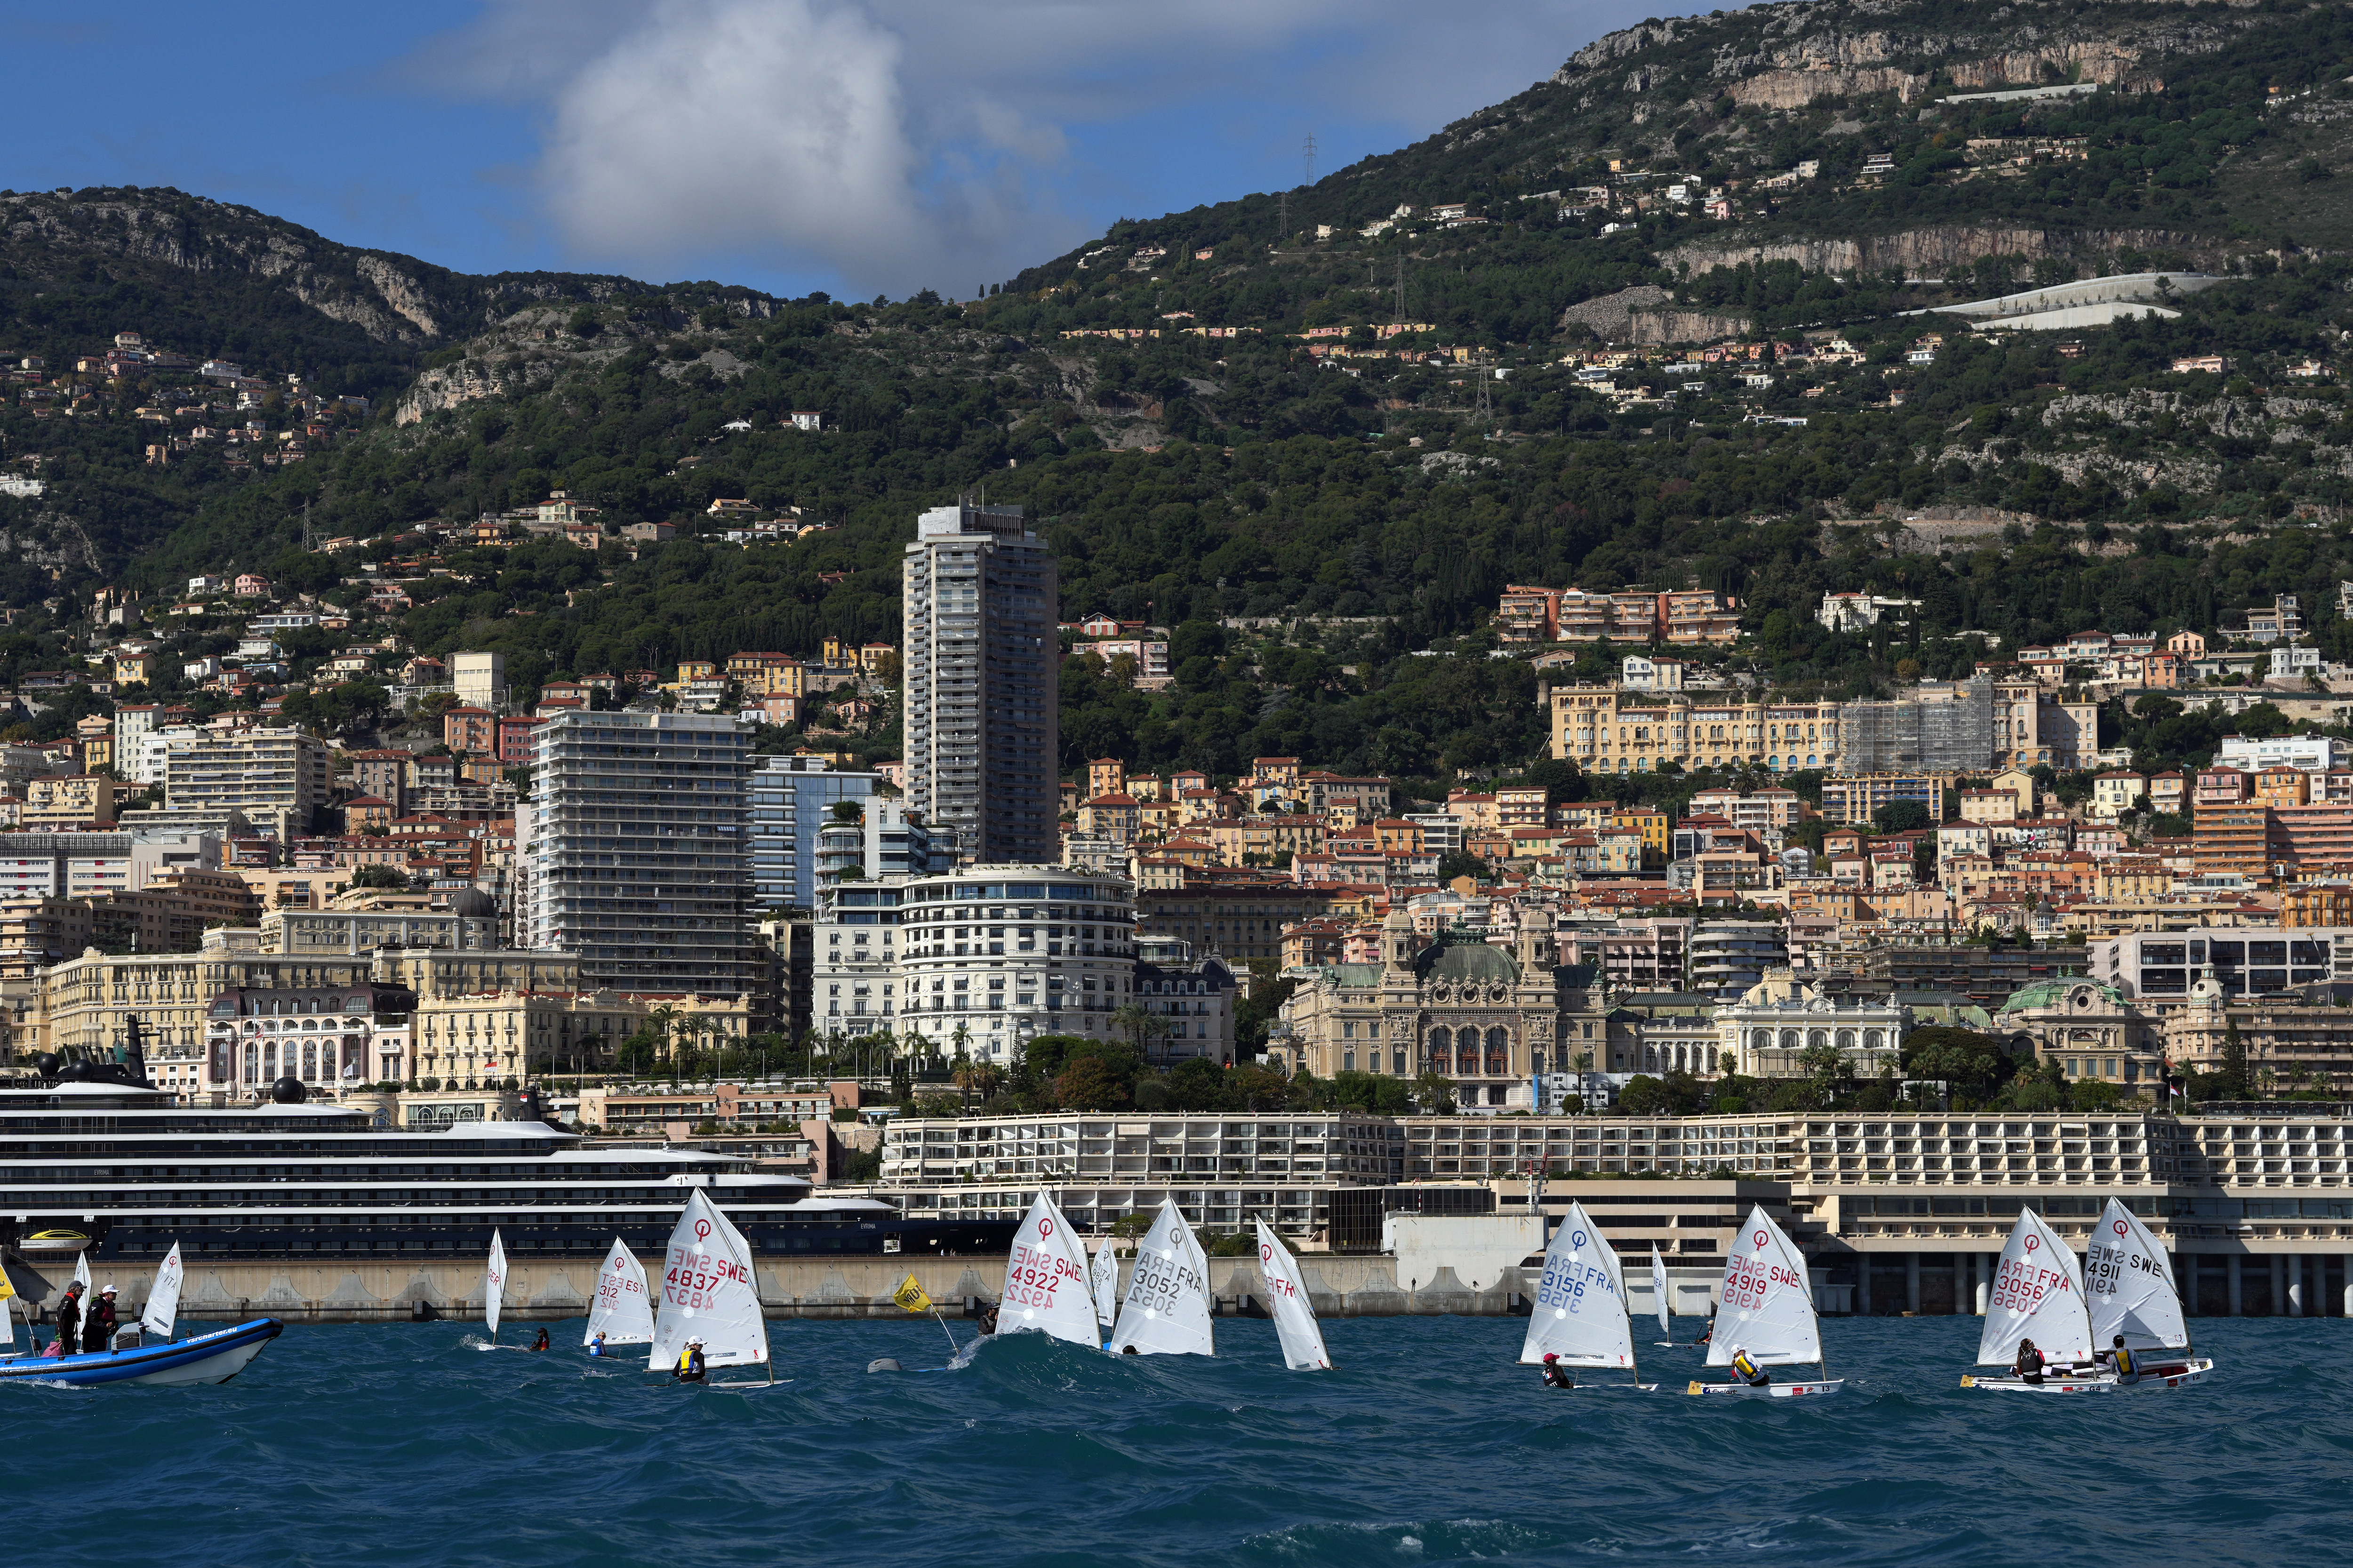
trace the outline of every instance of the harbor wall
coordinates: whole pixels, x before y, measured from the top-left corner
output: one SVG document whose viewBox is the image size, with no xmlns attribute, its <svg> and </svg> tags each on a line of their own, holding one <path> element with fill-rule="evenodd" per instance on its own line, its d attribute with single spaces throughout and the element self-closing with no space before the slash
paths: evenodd
<svg viewBox="0 0 2353 1568">
<path fill-rule="evenodd" d="M 193 1264 L 186 1273 L 180 1309 L 183 1320 L 229 1321 L 267 1315 L 292 1322 L 480 1320 L 482 1271 L 480 1262 L 266 1261 Z M 1401 1256 L 1303 1253 L 1298 1259 L 1316 1312 L 1324 1317 L 1525 1314 L 1540 1270 L 1467 1257 L 1450 1263 L 1409 1247 Z M 1000 1256 L 755 1259 L 755 1277 L 768 1316 L 779 1319 L 900 1319 L 906 1316 L 890 1298 L 910 1273 L 950 1317 L 976 1310 L 1002 1290 L 1007 1259 Z M 2353 1316 L 2353 1255 L 2318 1251 L 2304 1254 L 2176 1255 L 2173 1267 L 2190 1316 Z M 1866 1270 L 1812 1269 L 1818 1307 L 1827 1315 L 1937 1315 L 1982 1311 L 1990 1259 L 1976 1253 L 1889 1253 L 1863 1256 Z M 585 1316 L 602 1258 L 511 1259 L 503 1321 L 543 1321 Z M 1209 1258 L 1209 1285 L 1219 1314 L 1262 1315 L 1267 1294 L 1254 1258 Z M 1720 1267 L 1670 1267 L 1671 1306 L 1679 1319 L 1704 1314 L 1720 1280 Z M 130 1322 L 146 1298 L 153 1269 L 102 1264 L 94 1283 L 118 1285 L 121 1317 Z M 37 1302 L 44 1321 L 68 1274 L 39 1274 L 13 1258 L 7 1268 L 27 1310 Z M 1646 1267 L 1630 1257 L 1625 1270 L 1630 1309 L 1640 1318 L 1656 1310 Z M 1123 1289 L 1133 1264 L 1123 1262 Z"/>
<path fill-rule="evenodd" d="M 396 1321 L 482 1318 L 482 1268 L 479 1263 L 258 1262 L 191 1265 L 184 1283 L 180 1316 L 185 1320 L 237 1321 L 266 1315 L 292 1322 Z M 1001 1294 L 1006 1270 L 1004 1256 L 944 1258 L 756 1258 L 754 1275 L 769 1318 L 904 1320 L 891 1296 L 911 1273 L 947 1315 L 957 1316 Z M 1534 1289 L 1533 1271 L 1510 1270 L 1472 1289 L 1443 1265 L 1401 1282 L 1394 1257 L 1310 1254 L 1301 1256 L 1302 1271 L 1317 1312 L 1327 1317 L 1430 1314 L 1505 1315 L 1527 1310 L 1521 1290 Z M 583 1258 L 559 1260 L 511 1259 L 501 1321 L 546 1321 L 585 1316 L 603 1259 Z M 1262 1315 L 1267 1295 L 1255 1258 L 1209 1258 L 1210 1287 L 1220 1314 Z M 94 1282 L 116 1284 L 121 1319 L 129 1322 L 146 1298 L 153 1269 L 98 1268 Z M 643 1260 L 658 1290 L 655 1258 Z M 1133 1265 L 1123 1263 L 1123 1288 Z"/>
</svg>

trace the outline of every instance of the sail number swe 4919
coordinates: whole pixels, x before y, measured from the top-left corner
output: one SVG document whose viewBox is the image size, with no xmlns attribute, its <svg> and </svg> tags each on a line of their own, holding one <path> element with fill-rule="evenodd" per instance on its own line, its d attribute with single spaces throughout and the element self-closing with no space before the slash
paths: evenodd
<svg viewBox="0 0 2353 1568">
<path fill-rule="evenodd" d="M 1754 1257 L 1736 1259 L 1723 1286 L 1723 1304 L 1730 1307 L 1753 1310 L 1761 1307 L 1774 1288 L 1800 1288 L 1805 1282 L 1790 1269 L 1779 1263 L 1766 1265 Z"/>
</svg>

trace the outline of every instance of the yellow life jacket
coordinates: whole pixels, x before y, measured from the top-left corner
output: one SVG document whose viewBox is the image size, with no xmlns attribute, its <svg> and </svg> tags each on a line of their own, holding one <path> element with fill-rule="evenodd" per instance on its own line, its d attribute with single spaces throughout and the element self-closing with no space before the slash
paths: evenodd
<svg viewBox="0 0 2353 1568">
<path fill-rule="evenodd" d="M 1744 1352 L 1736 1356 L 1732 1363 L 1733 1370 L 1745 1380 L 1752 1381 L 1759 1375 L 1759 1369 L 1746 1352 Z"/>
<path fill-rule="evenodd" d="M 2119 1377 L 2128 1378 L 2134 1375 L 2135 1370 L 2132 1353 L 2128 1349 L 2119 1347 L 2114 1351 L 2112 1359 L 2115 1369 Z"/>
</svg>

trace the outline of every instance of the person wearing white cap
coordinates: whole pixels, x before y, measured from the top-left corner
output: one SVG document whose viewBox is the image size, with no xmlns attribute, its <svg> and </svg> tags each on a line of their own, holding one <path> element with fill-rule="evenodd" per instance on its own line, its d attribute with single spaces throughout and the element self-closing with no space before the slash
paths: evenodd
<svg viewBox="0 0 2353 1568">
<path fill-rule="evenodd" d="M 111 1281 L 102 1288 L 97 1299 L 88 1309 L 83 1327 L 82 1342 L 86 1352 L 113 1352 L 118 1319 L 115 1301 L 116 1288 Z"/>
<path fill-rule="evenodd" d="M 702 1383 L 706 1381 L 707 1372 L 702 1342 L 700 1338 L 689 1338 L 674 1373 L 675 1380 L 683 1383 Z"/>
</svg>

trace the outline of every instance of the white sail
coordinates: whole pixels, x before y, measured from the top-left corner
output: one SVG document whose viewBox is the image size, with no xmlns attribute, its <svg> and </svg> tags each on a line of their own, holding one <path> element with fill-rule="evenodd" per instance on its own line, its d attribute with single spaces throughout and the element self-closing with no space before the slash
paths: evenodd
<svg viewBox="0 0 2353 1568">
<path fill-rule="evenodd" d="M 1289 1370 L 1328 1370 L 1332 1363 L 1296 1261 L 1263 1220 L 1257 1221 L 1257 1237 L 1261 1271 L 1268 1291 L 1269 1305 Z"/>
<path fill-rule="evenodd" d="M 1670 1303 L 1668 1277 L 1657 1247 L 1654 1242 L 1651 1248 L 1651 1282 L 1658 1321 L 1662 1334 L 1667 1341 L 1672 1341 L 1672 1311 Z"/>
<path fill-rule="evenodd" d="M 662 1292 L 649 1358 L 649 1370 L 674 1369 L 690 1339 L 701 1340 L 707 1365 L 766 1364 L 769 1352 L 750 1246 L 723 1213 L 699 1189 L 692 1193 L 670 1237 L 664 1263 Z"/>
<path fill-rule="evenodd" d="M 1154 1225 L 1139 1247 L 1127 1292 L 1108 1350 L 1122 1354 L 1132 1345 L 1138 1353 L 1214 1354 L 1207 1279 L 1207 1260 L 1187 1222 L 1173 1202 L 1165 1198 Z"/>
<path fill-rule="evenodd" d="M 175 1242 L 158 1269 L 142 1307 L 139 1326 L 143 1333 L 168 1341 L 173 1333 L 184 1280 L 184 1267 L 179 1245 Z"/>
<path fill-rule="evenodd" d="M 2112 1197 L 2091 1239 L 2084 1271 L 2094 1345 L 2103 1350 L 2112 1346 L 2116 1335 L 2122 1334 L 2128 1349 L 2184 1349 L 2190 1343 L 2183 1309 L 2166 1253 L 2142 1222 Z"/>
<path fill-rule="evenodd" d="M 599 1273 L 597 1286 L 583 1342 L 591 1344 L 601 1332 L 608 1345 L 649 1343 L 654 1336 L 651 1303 L 641 1264 L 617 1237 Z"/>
<path fill-rule="evenodd" d="M 1094 1254 L 1091 1266 L 1091 1290 L 1096 1317 L 1100 1325 L 1107 1327 L 1116 1320 L 1118 1307 L 1118 1261 L 1114 1244 L 1107 1238 Z"/>
<path fill-rule="evenodd" d="M 483 1284 L 485 1322 L 491 1337 L 495 1340 L 499 1332 L 504 1289 L 508 1273 L 508 1268 L 500 1232 L 494 1227 Z"/>
<path fill-rule="evenodd" d="M 93 1283 L 86 1252 L 77 1254 L 73 1279 L 81 1287 L 83 1305 L 86 1309 L 90 1302 Z"/>
<path fill-rule="evenodd" d="M 1540 1363 L 1548 1352 L 1572 1366 L 1631 1367 L 1634 1363 L 1632 1337 L 1620 1260 L 1578 1203 L 1573 1202 L 1545 1254 L 1544 1268 L 1520 1358 L 1523 1363 Z"/>
<path fill-rule="evenodd" d="M 1102 1342 L 1089 1285 L 1089 1265 L 1085 1252 L 1050 1194 L 1041 1190 L 1028 1213 L 1013 1242 L 1000 1305 L 997 1333 L 1038 1331 L 1071 1342 L 1098 1348 Z"/>
<path fill-rule="evenodd" d="M 2021 1339 L 2031 1338 L 2049 1361 L 2073 1362 L 2087 1360 L 2092 1351 L 2091 1328 L 2077 1261 L 2072 1251 L 2035 1210 L 2023 1208 L 2000 1258 L 1989 1304 L 1977 1359 L 1979 1364 L 2006 1364 L 2013 1362 Z"/>
<path fill-rule="evenodd" d="M 1822 1360 L 1818 1321 L 1803 1256 L 1760 1206 L 1755 1206 L 1732 1244 L 1721 1293 L 1721 1305 L 1711 1335 L 1706 1363 L 1713 1366 L 1729 1365 L 1740 1349 L 1759 1365 L 1812 1363 Z"/>
</svg>

